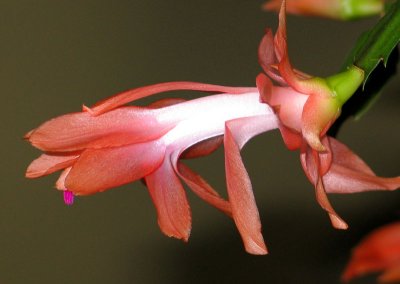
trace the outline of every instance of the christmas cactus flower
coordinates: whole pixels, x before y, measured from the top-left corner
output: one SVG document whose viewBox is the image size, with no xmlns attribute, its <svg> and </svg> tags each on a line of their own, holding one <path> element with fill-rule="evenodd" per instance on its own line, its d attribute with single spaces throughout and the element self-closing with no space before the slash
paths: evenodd
<svg viewBox="0 0 400 284">
<path fill-rule="evenodd" d="M 384 11 L 384 0 L 286 0 L 288 13 L 300 15 L 324 17 L 334 19 L 343 20 L 347 20 L 380 14 Z M 270 0 L 263 5 L 264 10 L 270 10 L 279 11 L 282 1 L 283 0 Z"/>
<path fill-rule="evenodd" d="M 362 276 L 368 273 L 384 272 L 379 278 L 379 283 L 396 283 L 400 282 L 400 222 L 389 224 L 375 230 L 368 235 L 353 249 L 352 256 L 341 278 L 346 282 L 356 277 Z"/>
<path fill-rule="evenodd" d="M 259 62 L 268 76 L 260 74 L 257 79 L 257 84 L 263 101 L 274 108 L 279 118 L 279 127 L 286 146 L 292 150 L 300 150 L 301 163 L 307 177 L 314 186 L 317 200 L 321 206 L 328 214 L 334 227 L 345 230 L 348 226 L 335 211 L 328 200 L 326 193 L 351 193 L 372 190 L 393 190 L 400 187 L 400 177 L 390 178 L 377 177 L 369 167 L 355 154 L 340 142 L 326 134 L 329 128 L 340 114 L 341 107 L 357 89 L 363 81 L 364 75 L 362 70 L 354 66 L 344 72 L 325 79 L 311 76 L 294 69 L 291 65 L 288 54 L 286 38 L 286 30 L 285 7 L 283 2 L 279 17 L 279 26 L 275 38 L 269 29 L 261 42 L 259 49 Z M 273 85 L 270 78 L 277 82 L 280 86 Z"/>
<path fill-rule="evenodd" d="M 240 156 L 240 150 L 250 138 L 260 133 L 277 128 L 277 117 L 269 106 L 259 101 L 259 93 L 257 88 L 235 88 L 188 82 L 172 82 L 153 85 L 132 90 L 119 94 L 101 102 L 91 108 L 85 107 L 82 112 L 67 114 L 50 120 L 28 133 L 25 137 L 31 144 L 44 152 L 40 157 L 32 162 L 25 173 L 28 178 L 36 178 L 63 170 L 55 186 L 64 192 L 64 199 L 67 204 L 72 204 L 73 196 L 93 194 L 141 179 L 144 180 L 157 211 L 159 227 L 166 235 L 187 241 L 191 230 L 191 213 L 181 179 L 198 196 L 233 218 L 242 237 L 246 249 L 249 253 L 258 254 L 267 253 L 261 232 L 261 225 L 249 178 Z M 224 200 L 205 180 L 182 162 L 182 158 L 192 158 L 209 154 L 223 142 L 225 149 L 225 162 L 227 186 L 229 201 Z M 173 90 L 189 90 L 219 93 L 218 94 L 187 101 L 179 99 L 166 99 L 153 103 L 147 107 L 123 106 L 128 102 L 157 93 Z"/>
</svg>

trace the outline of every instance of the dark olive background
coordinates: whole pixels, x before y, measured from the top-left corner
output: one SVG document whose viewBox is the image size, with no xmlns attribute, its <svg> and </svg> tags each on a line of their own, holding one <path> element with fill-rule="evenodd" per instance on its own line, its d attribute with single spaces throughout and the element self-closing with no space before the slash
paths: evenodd
<svg viewBox="0 0 400 284">
<path fill-rule="evenodd" d="M 302 173 L 297 153 L 285 150 L 278 132 L 267 133 L 252 140 L 243 151 L 244 160 L 252 180 L 270 255 L 254 256 L 246 254 L 233 222 L 189 192 L 193 216 L 192 236 L 187 244 L 164 236 L 158 229 L 155 212 L 145 187 L 139 182 L 93 196 L 80 198 L 70 208 L 64 205 L 60 194 L 53 187 L 56 175 L 36 180 L 24 179 L 26 166 L 40 153 L 22 139 L 23 134 L 51 117 L 73 111 L 79 111 L 82 103 L 89 104 L 126 89 L 153 83 L 176 80 L 188 80 L 237 86 L 254 86 L 255 77 L 260 71 L 256 51 L 265 27 L 277 27 L 277 15 L 260 11 L 262 1 L 160 0 L 98 1 L 2 0 L 0 4 L 0 75 L 2 104 L 1 125 L 0 258 L 0 283 L 247 283 L 254 282 L 275 283 L 338 283 L 351 249 L 365 233 L 382 224 L 399 219 L 400 192 L 378 192 L 330 197 L 335 208 L 350 224 L 350 230 L 340 232 L 332 228 L 324 211 L 316 204 L 312 187 Z M 393 176 L 399 174 L 399 75 L 386 88 L 381 99 L 360 122 L 346 121 L 338 137 L 366 160 L 378 174 Z M 359 33 L 374 23 L 377 19 L 348 23 L 292 17 L 288 21 L 290 54 L 295 66 L 311 74 L 326 76 L 337 71 Z M 225 193 L 223 155 L 220 150 L 214 156 L 190 162 L 216 189 Z M 365 277 L 353 283 L 374 283 L 373 277 Z"/>
</svg>

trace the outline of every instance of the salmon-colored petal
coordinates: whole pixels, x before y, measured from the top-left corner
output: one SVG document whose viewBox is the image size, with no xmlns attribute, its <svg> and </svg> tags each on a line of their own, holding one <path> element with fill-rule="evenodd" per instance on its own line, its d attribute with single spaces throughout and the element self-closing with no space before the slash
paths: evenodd
<svg viewBox="0 0 400 284">
<path fill-rule="evenodd" d="M 214 152 L 215 151 L 222 145 L 223 141 L 223 136 L 221 135 L 219 136 L 213 137 L 198 143 L 192 146 L 186 150 L 181 154 L 180 158 L 186 159 L 190 159 L 200 157 L 207 156 Z"/>
<path fill-rule="evenodd" d="M 191 214 L 190 209 L 184 189 L 171 164 L 169 157 L 164 160 L 164 161 L 160 168 L 145 178 L 146 184 L 157 211 L 158 219 L 158 223 L 162 232 L 168 236 L 173 237 L 187 241 L 189 237 L 191 228 Z"/>
<path fill-rule="evenodd" d="M 330 218 L 332 224 L 335 228 L 340 229 L 347 229 L 348 226 L 344 220 L 339 216 L 330 203 L 326 193 L 325 185 L 324 180 L 321 175 L 322 168 L 328 166 L 324 163 L 330 164 L 331 158 L 329 154 L 325 157 L 321 157 L 321 153 L 317 152 L 306 145 L 303 145 L 302 149 L 301 158 L 301 162 L 306 175 L 315 188 L 316 199 L 319 204 L 328 214 Z"/>
<path fill-rule="evenodd" d="M 374 175 L 366 174 L 362 172 L 349 168 L 335 164 L 333 164 L 328 172 L 324 175 L 323 179 L 326 190 L 326 192 L 331 193 L 351 193 L 371 191 L 380 190 L 394 190 L 400 188 L 400 176 L 391 178 L 379 177 Z"/>
<path fill-rule="evenodd" d="M 261 73 L 256 77 L 256 82 L 257 88 L 260 94 L 260 101 L 264 103 L 266 103 L 273 107 L 275 105 L 271 105 L 271 101 L 273 96 L 273 85 L 271 81 L 265 74 Z"/>
<path fill-rule="evenodd" d="M 354 153 L 346 146 L 335 139 L 331 137 L 329 138 L 331 146 L 333 158 L 333 163 L 328 172 L 323 176 L 323 180 L 325 187 L 327 193 L 351 193 L 378 190 L 394 190 L 400 187 L 400 177 L 386 178 L 376 176 L 374 173 L 363 160 Z"/>
<path fill-rule="evenodd" d="M 307 89 L 304 87 L 303 83 L 296 75 L 290 62 L 288 54 L 287 40 L 286 29 L 286 12 L 285 1 L 283 1 L 280 9 L 279 18 L 279 26 L 274 38 L 275 54 L 279 61 L 278 68 L 281 75 L 288 84 L 296 90 L 303 93 L 307 93 Z"/>
<path fill-rule="evenodd" d="M 274 117 L 264 116 L 258 116 L 254 117 L 250 117 L 233 120 L 226 123 L 224 144 L 225 148 L 225 164 L 229 201 L 232 207 L 232 212 L 233 218 L 240 233 L 244 243 L 246 251 L 253 254 L 266 254 L 267 250 L 261 232 L 261 224 L 258 211 L 252 189 L 251 182 L 240 155 L 240 150 L 249 139 L 254 136 L 263 132 L 273 129 L 277 127 L 277 122 Z"/>
<path fill-rule="evenodd" d="M 66 185 L 65 187 L 65 182 L 66 178 L 68 175 L 72 167 L 67 167 L 69 168 L 65 168 L 61 173 L 56 183 L 55 187 L 59 190 L 63 191 L 67 190 Z"/>
<path fill-rule="evenodd" d="M 83 152 L 72 168 L 66 179 L 66 187 L 76 195 L 86 195 L 96 193 L 140 179 L 157 169 L 163 161 L 165 153 L 165 145 L 157 141 L 147 143 L 135 144 L 120 147 L 97 149 L 88 149 Z"/>
<path fill-rule="evenodd" d="M 357 155 L 352 151 L 344 144 L 332 137 L 328 137 L 330 142 L 331 147 L 331 151 L 333 155 L 333 160 L 334 164 L 355 170 L 362 173 L 369 175 L 376 175 L 369 166 Z"/>
<path fill-rule="evenodd" d="M 286 146 L 289 150 L 296 150 L 300 148 L 302 144 L 303 139 L 301 135 L 300 134 L 281 124 L 280 123 L 279 129 L 282 137 Z"/>
<path fill-rule="evenodd" d="M 70 166 L 76 161 L 80 154 L 62 155 L 43 154 L 38 158 L 36 159 L 29 165 L 25 175 L 28 178 L 35 178 L 47 175 Z"/>
<path fill-rule="evenodd" d="M 307 74 L 302 72 L 294 69 L 291 64 L 289 59 L 287 43 L 286 24 L 286 12 L 285 1 L 282 1 L 282 3 L 279 14 L 279 24 L 274 40 L 275 54 L 279 62 L 278 67 L 280 74 L 289 85 L 297 91 L 301 93 L 306 94 L 317 93 L 319 86 L 312 81 L 306 80 L 312 78 Z"/>
<path fill-rule="evenodd" d="M 317 201 L 322 208 L 327 212 L 330 219 L 333 227 L 337 229 L 341 229 L 344 230 L 348 228 L 348 227 L 347 223 L 343 220 L 333 208 L 326 194 L 325 188 L 322 179 L 320 178 L 315 186 L 316 193 L 316 197 Z"/>
<path fill-rule="evenodd" d="M 282 78 L 278 71 L 274 66 L 278 63 L 278 59 L 276 57 L 275 53 L 274 40 L 273 35 L 271 29 L 267 29 L 259 45 L 258 52 L 258 60 L 260 65 L 263 69 L 266 74 L 281 85 L 287 85 L 286 81 Z"/>
<path fill-rule="evenodd" d="M 229 216 L 232 216 L 231 207 L 228 201 L 224 200 L 202 177 L 192 170 L 187 166 L 181 162 L 178 162 L 177 169 L 177 173 L 182 180 L 189 186 L 192 191 L 205 201 L 223 212 Z"/>
<path fill-rule="evenodd" d="M 176 82 L 169 82 L 156 84 L 137 88 L 120 93 L 97 103 L 91 108 L 86 107 L 85 110 L 89 112 L 93 115 L 98 115 L 104 113 L 128 103 L 145 97 L 164 92 L 182 90 L 189 90 L 207 92 L 229 93 L 234 94 L 238 94 L 248 92 L 254 90 L 252 88 L 240 87 L 228 87 L 216 85 L 193 82 L 178 81 Z"/>
<path fill-rule="evenodd" d="M 327 130 L 332 124 L 340 114 L 340 107 L 335 99 L 329 95 L 323 93 L 319 94 L 314 94 L 309 97 L 304 105 L 302 116 L 302 133 L 304 138 L 312 148 L 318 151 L 325 151 L 326 149 L 321 142 L 320 137 L 324 135 Z"/>
<path fill-rule="evenodd" d="M 42 150 L 56 152 L 81 150 L 87 148 L 95 148 L 112 147 L 143 142 L 155 139 L 163 135 L 175 126 L 176 122 L 165 122 L 161 123 L 157 121 L 157 110 L 153 110 L 134 107 L 124 107 L 109 112 L 99 116 L 93 116 L 86 112 L 68 114 L 49 120 L 30 133 L 27 138 L 34 146 Z"/>
<path fill-rule="evenodd" d="M 394 276 L 398 275 L 400 263 L 400 222 L 395 222 L 379 228 L 369 234 L 353 249 L 351 258 L 342 276 L 343 281 L 348 281 L 355 277 L 384 270 L 387 270 L 387 275 L 385 272 L 380 279 L 384 284 L 383 280 L 399 280 Z"/>
</svg>

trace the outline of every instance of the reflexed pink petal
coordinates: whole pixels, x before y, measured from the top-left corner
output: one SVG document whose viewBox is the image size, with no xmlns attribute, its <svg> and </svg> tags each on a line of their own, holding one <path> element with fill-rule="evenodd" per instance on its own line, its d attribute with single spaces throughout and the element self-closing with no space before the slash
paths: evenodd
<svg viewBox="0 0 400 284">
<path fill-rule="evenodd" d="M 86 195 L 96 193 L 140 179 L 157 169 L 163 161 L 165 152 L 165 147 L 161 142 L 154 141 L 154 142 L 135 144 L 114 148 L 92 149 L 88 149 L 83 152 L 72 168 L 66 179 L 66 187 L 76 195 Z"/>
<path fill-rule="evenodd" d="M 288 54 L 287 42 L 286 27 L 286 10 L 284 0 L 280 8 L 279 18 L 279 24 L 278 29 L 275 35 L 274 42 L 275 50 L 279 63 L 278 68 L 281 75 L 288 84 L 296 90 L 302 93 L 307 93 L 301 81 L 297 77 L 290 62 Z"/>
<path fill-rule="evenodd" d="M 375 175 L 368 165 L 358 156 L 353 152 L 345 145 L 336 139 L 332 137 L 328 137 L 333 155 L 333 160 L 334 164 L 356 170 L 356 171 L 361 172 L 365 174 L 371 175 Z"/>
<path fill-rule="evenodd" d="M 79 154 L 63 155 L 59 155 L 43 154 L 38 158 L 36 159 L 29 165 L 25 176 L 28 178 L 35 178 L 47 175 L 52 173 L 70 166 L 74 163 L 79 156 Z"/>
<path fill-rule="evenodd" d="M 34 146 L 42 150 L 58 152 L 65 151 L 74 151 L 86 148 L 96 148 L 111 147 L 143 142 L 155 139 L 161 136 L 175 126 L 175 122 L 168 122 L 159 123 L 157 120 L 156 110 L 152 110 L 135 107 L 125 107 L 111 111 L 100 116 L 95 117 L 86 112 L 68 114 L 50 120 L 46 122 L 29 134 L 28 139 Z"/>
<path fill-rule="evenodd" d="M 325 151 L 325 148 L 320 141 L 320 137 L 325 134 L 326 131 L 336 119 L 340 114 L 340 107 L 335 99 L 329 95 L 322 93 L 320 94 L 314 94 L 309 97 L 304 105 L 302 116 L 302 132 L 303 136 L 310 146 L 314 149 L 318 151 Z"/>
<path fill-rule="evenodd" d="M 321 177 L 327 173 L 330 168 L 332 164 L 333 158 L 333 153 L 331 147 L 330 140 L 328 136 L 323 136 L 325 137 L 322 137 L 321 141 L 324 147 L 324 148 L 328 150 L 324 152 L 318 152 L 319 164 L 319 169 L 318 173 Z"/>
<path fill-rule="evenodd" d="M 200 157 L 207 156 L 214 152 L 215 151 L 222 145 L 223 141 L 223 136 L 216 136 L 203 141 L 192 146 L 186 150 L 181 154 L 180 158 L 186 159 L 190 159 Z"/>
<path fill-rule="evenodd" d="M 289 150 L 296 150 L 300 148 L 302 144 L 303 139 L 301 135 L 293 131 L 289 128 L 284 126 L 285 125 L 280 125 L 279 128 L 280 132 L 286 146 Z"/>
<path fill-rule="evenodd" d="M 324 179 L 323 179 L 321 174 L 325 169 L 322 168 L 329 168 L 332 158 L 331 154 L 320 153 L 312 149 L 306 145 L 303 145 L 301 156 L 301 162 L 306 175 L 315 188 L 315 192 L 317 201 L 320 205 L 328 214 L 330 218 L 332 224 L 335 228 L 340 229 L 347 229 L 348 225 L 343 221 L 336 212 L 331 205 L 326 194 Z M 329 148 L 328 140 L 329 139 L 325 139 L 324 141 Z"/>
<path fill-rule="evenodd" d="M 189 186 L 192 191 L 205 201 L 223 212 L 229 216 L 232 216 L 231 207 L 228 201 L 224 200 L 203 178 L 192 170 L 187 166 L 181 162 L 178 162 L 177 168 L 177 172 L 180 178 Z"/>
<path fill-rule="evenodd" d="M 63 191 L 67 190 L 66 186 L 65 185 L 65 180 L 69 173 L 72 167 L 67 167 L 69 168 L 64 169 L 61 173 L 57 181 L 56 180 L 56 185 L 55 185 L 57 189 Z"/>
<path fill-rule="evenodd" d="M 229 93 L 234 94 L 244 93 L 246 92 L 253 91 L 253 88 L 237 87 L 228 87 L 216 85 L 199 83 L 195 82 L 169 82 L 165 83 L 161 83 L 138 88 L 126 91 L 99 102 L 95 104 L 92 108 L 87 108 L 87 111 L 94 115 L 98 115 L 106 112 L 126 104 L 133 101 L 155 94 L 171 91 L 184 90 L 189 90 L 207 92 Z"/>
<path fill-rule="evenodd" d="M 274 42 L 276 56 L 279 62 L 278 67 L 279 71 L 281 75 L 288 84 L 297 91 L 304 94 L 317 93 L 318 85 L 306 80 L 311 77 L 307 74 L 303 73 L 293 68 L 290 62 L 287 45 L 286 24 L 286 10 L 285 5 L 283 0 L 280 11 L 279 16 L 279 24 L 278 29 L 275 35 Z"/>
<path fill-rule="evenodd" d="M 385 283 L 390 281 L 388 280 L 400 280 L 399 276 L 400 260 L 400 222 L 396 222 L 377 229 L 365 237 L 353 250 L 351 259 L 348 264 L 342 276 L 343 281 L 348 281 L 355 277 L 361 276 L 370 273 L 386 270 L 384 274 L 378 279 Z"/>
<path fill-rule="evenodd" d="M 370 191 L 381 190 L 394 190 L 400 188 L 400 177 L 387 178 L 370 175 L 355 171 L 355 170 L 334 164 L 333 164 L 330 170 L 323 178 L 323 179 L 327 193 L 353 193 Z"/>
<path fill-rule="evenodd" d="M 331 137 L 329 138 L 333 155 L 333 163 L 329 171 L 324 175 L 323 180 L 325 187 L 327 193 L 351 193 L 376 190 L 394 190 L 400 187 L 400 177 L 389 178 L 377 177 L 369 167 L 361 159 L 342 143 Z"/>
<path fill-rule="evenodd" d="M 158 219 L 158 223 L 162 232 L 168 236 L 173 237 L 187 241 L 189 237 L 191 228 L 191 213 L 184 189 L 179 179 L 175 173 L 169 157 L 166 157 L 161 167 L 151 174 L 145 177 L 146 184 L 149 190 L 152 199 L 157 211 Z"/>
<path fill-rule="evenodd" d="M 344 230 L 348 228 L 348 227 L 347 223 L 343 220 L 333 208 L 330 203 L 326 194 L 326 192 L 321 178 L 320 177 L 315 187 L 316 193 L 316 197 L 317 201 L 322 208 L 327 212 L 331 221 L 333 227 L 337 229 L 341 229 Z"/>
<path fill-rule="evenodd" d="M 250 117 L 233 120 L 226 123 L 225 136 L 224 142 L 225 148 L 225 163 L 229 201 L 232 207 L 232 216 L 241 235 L 247 252 L 254 254 L 266 254 L 267 250 L 261 232 L 261 225 L 258 210 L 255 201 L 250 180 L 241 158 L 240 154 L 240 150 L 249 139 L 260 133 L 273 129 L 277 127 L 277 122 L 274 117 L 264 116 Z"/>
<path fill-rule="evenodd" d="M 283 79 L 276 68 L 273 68 L 273 65 L 277 64 L 278 60 L 276 57 L 275 53 L 274 40 L 272 32 L 270 29 L 267 29 L 265 34 L 260 43 L 258 50 L 258 57 L 259 63 L 265 72 L 269 76 L 274 80 L 282 85 L 287 85 L 286 81 Z"/>
<path fill-rule="evenodd" d="M 261 73 L 256 77 L 256 82 L 257 88 L 260 94 L 260 101 L 264 103 L 266 103 L 273 107 L 275 105 L 271 105 L 270 103 L 272 99 L 273 95 L 273 85 L 271 81 L 265 74 Z"/>
</svg>

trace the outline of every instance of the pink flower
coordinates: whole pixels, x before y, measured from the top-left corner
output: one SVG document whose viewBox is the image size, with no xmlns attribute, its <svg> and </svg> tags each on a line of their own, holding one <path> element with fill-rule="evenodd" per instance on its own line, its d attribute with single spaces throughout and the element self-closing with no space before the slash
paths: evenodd
<svg viewBox="0 0 400 284">
<path fill-rule="evenodd" d="M 286 30 L 285 7 L 283 2 L 280 13 L 278 30 L 274 38 L 269 29 L 261 42 L 259 50 L 259 60 L 266 74 L 282 86 L 275 86 L 265 74 L 259 74 L 257 82 L 263 101 L 275 109 L 279 119 L 279 126 L 284 142 L 290 150 L 300 150 L 301 163 L 307 177 L 314 186 L 318 203 L 328 214 L 334 227 L 345 230 L 348 226 L 335 211 L 328 200 L 326 193 L 351 193 L 372 190 L 393 190 L 400 187 L 400 177 L 390 178 L 377 177 L 369 167 L 355 154 L 344 145 L 335 139 L 327 136 L 326 132 L 340 114 L 341 106 L 349 96 L 356 90 L 363 79 L 363 72 L 355 67 L 327 79 L 312 77 L 292 68 L 288 55 L 286 39 Z M 350 85 L 344 85 L 345 80 L 350 81 Z"/>
<path fill-rule="evenodd" d="M 351 259 L 346 268 L 342 276 L 343 281 L 348 281 L 355 277 L 358 277 L 370 273 L 383 271 L 383 274 L 379 278 L 379 283 L 398 283 L 400 280 L 400 222 L 396 222 L 377 229 L 365 237 L 353 250 Z"/>
<path fill-rule="evenodd" d="M 144 179 L 157 211 L 159 227 L 166 235 L 187 241 L 191 230 L 191 214 L 185 192 L 180 180 L 184 181 L 191 190 L 207 202 L 233 218 L 243 239 L 246 250 L 250 253 L 257 254 L 267 253 L 261 232 L 261 225 L 249 178 L 240 156 L 240 150 L 250 138 L 260 133 L 277 128 L 277 119 L 269 105 L 260 102 L 257 88 L 235 88 L 188 82 L 170 82 L 139 88 L 119 94 L 101 102 L 91 108 L 85 107 L 82 112 L 67 114 L 50 120 L 25 135 L 31 144 L 45 152 L 40 157 L 32 162 L 27 170 L 26 176 L 30 178 L 39 177 L 63 170 L 56 184 L 57 189 L 64 191 L 64 197 L 67 204 L 72 203 L 73 195 L 89 195 L 138 180 Z M 225 162 L 227 186 L 229 202 L 220 197 L 201 177 L 182 162 L 181 158 L 192 158 L 209 154 L 223 142 L 225 147 Z M 167 99 L 159 101 L 147 107 L 122 106 L 127 103 L 146 96 L 172 90 L 194 90 L 208 92 L 217 92 L 218 94 L 189 101 L 178 99 Z"/>
<path fill-rule="evenodd" d="M 300 15 L 325 17 L 327 18 L 345 20 L 379 14 L 383 12 L 384 8 L 384 0 L 362 0 L 358 1 L 338 0 L 286 0 L 288 13 Z M 266 2 L 263 6 L 263 9 L 279 11 L 281 6 L 282 0 L 271 0 Z"/>
</svg>

